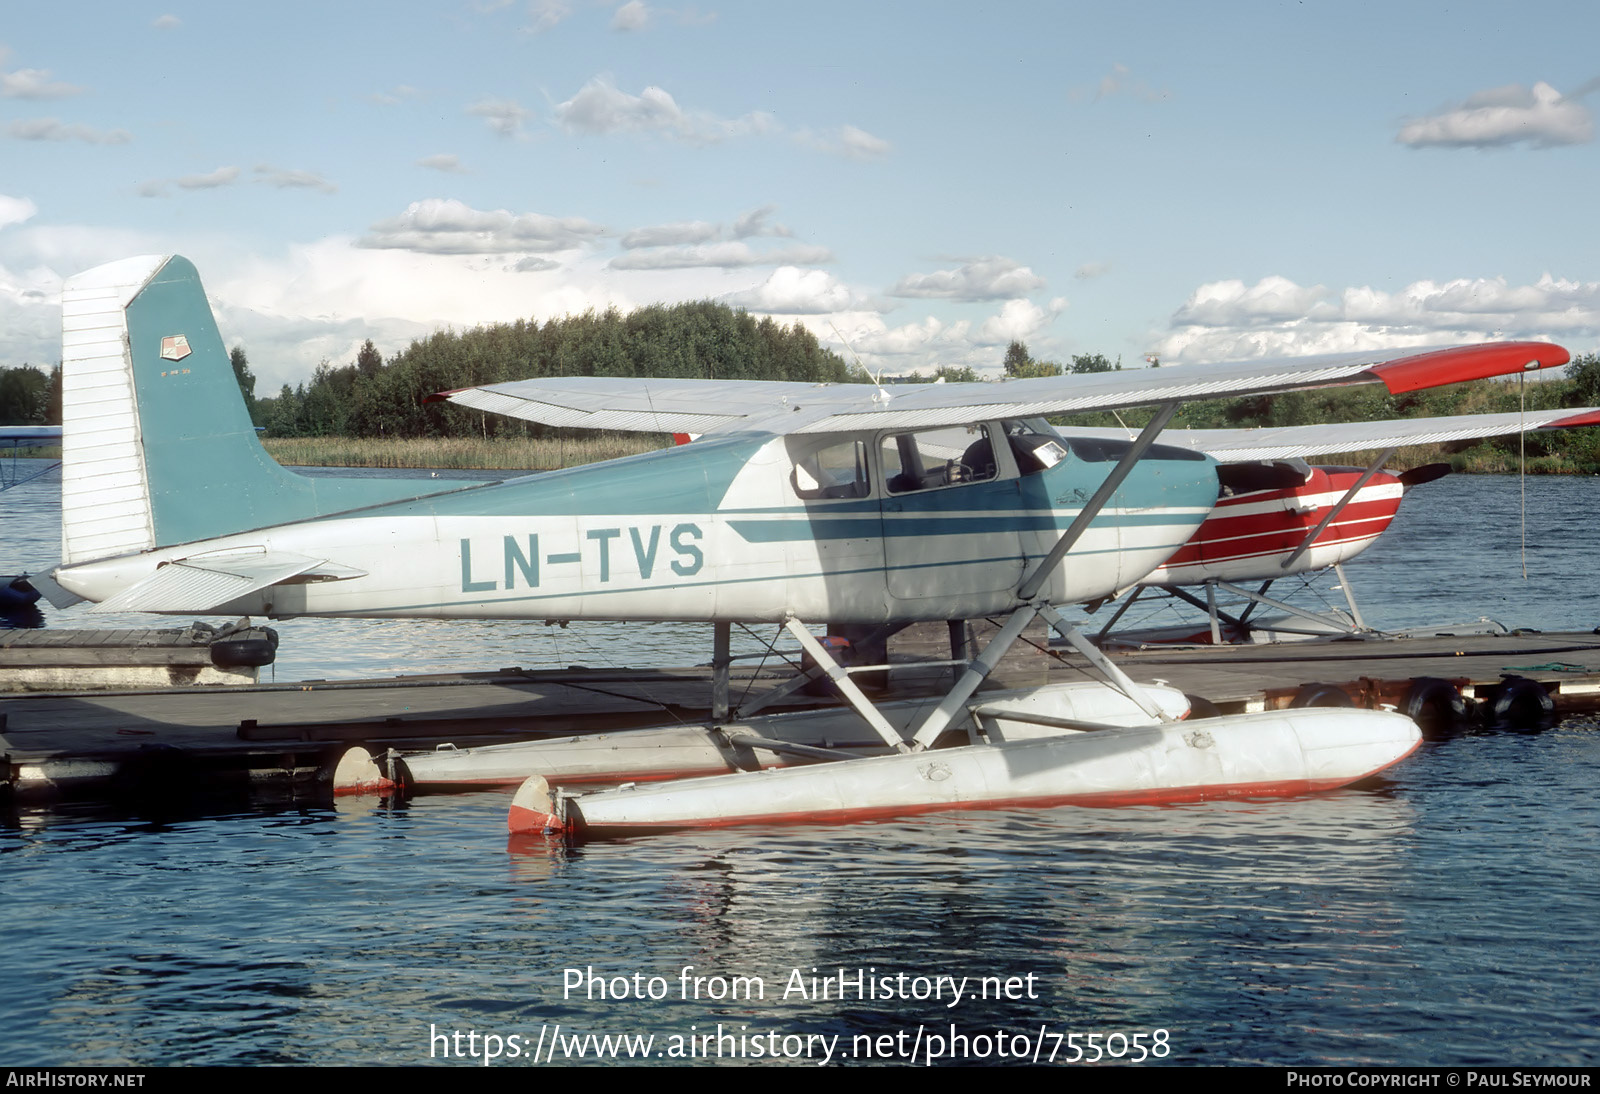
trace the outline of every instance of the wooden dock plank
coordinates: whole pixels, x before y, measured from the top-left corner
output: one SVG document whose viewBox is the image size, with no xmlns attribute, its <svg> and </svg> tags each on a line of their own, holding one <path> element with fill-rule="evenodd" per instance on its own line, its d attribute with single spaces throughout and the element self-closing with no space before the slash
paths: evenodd
<svg viewBox="0 0 1600 1094">
<path fill-rule="evenodd" d="M 238 764 L 267 755 L 333 749 L 351 741 L 379 747 L 425 748 L 444 741 L 465 744 L 700 720 L 710 699 L 710 670 L 697 667 L 671 670 L 577 669 L 450 674 L 369 680 L 111 692 L 29 693 L 0 697 L 0 746 L 12 766 L 62 760 L 130 757 L 156 744 Z M 1423 675 L 1497 685 L 1502 673 L 1514 673 L 1565 689 L 1558 703 L 1600 710 L 1600 634 L 1536 634 L 1447 636 L 1378 642 L 1309 642 L 1267 646 L 1145 649 L 1113 655 L 1136 681 L 1162 680 L 1231 709 L 1282 701 L 1305 683 L 1353 684 L 1364 679 L 1404 683 Z M 1022 654 L 1028 676 L 1043 662 L 1052 681 L 1092 678 L 1076 654 L 1045 657 L 1031 648 Z M 732 694 L 758 693 L 779 680 L 780 671 L 771 667 L 759 674 L 747 667 L 735 673 Z M 949 680 L 931 670 L 922 674 L 917 694 Z M 797 694 L 790 706 L 827 701 Z"/>
</svg>

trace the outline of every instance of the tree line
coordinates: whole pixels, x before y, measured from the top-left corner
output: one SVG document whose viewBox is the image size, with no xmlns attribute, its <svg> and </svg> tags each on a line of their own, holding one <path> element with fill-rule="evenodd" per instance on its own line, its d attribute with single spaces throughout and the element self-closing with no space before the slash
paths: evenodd
<svg viewBox="0 0 1600 1094">
<path fill-rule="evenodd" d="M 614 308 L 548 320 L 521 320 L 461 332 L 441 331 L 416 341 L 386 362 L 369 339 L 351 364 L 335 367 L 324 361 L 307 385 L 283 386 L 277 396 L 256 400 L 253 415 L 269 436 L 431 437 L 470 434 L 489 436 L 540 431 L 545 427 L 424 399 L 433 393 L 464 387 L 549 376 L 595 376 L 789 380 L 821 383 L 865 381 L 866 373 L 820 345 L 815 336 L 799 324 L 787 326 L 718 303 L 703 301 L 668 306 L 652 305 L 624 314 Z"/>
<path fill-rule="evenodd" d="M 810 382 L 869 382 L 867 372 L 824 347 L 800 324 L 783 325 L 712 301 L 651 306 L 625 314 L 614 308 L 548 320 L 521 320 L 460 331 L 441 331 L 416 341 L 386 361 L 369 339 L 349 365 L 321 364 L 309 382 L 282 387 L 276 396 L 256 398 L 254 376 L 243 348 L 233 348 L 230 360 L 253 421 L 270 436 L 420 437 L 534 435 L 560 433 L 540 425 L 423 399 L 444 390 L 544 376 L 612 376 L 790 380 Z M 1529 383 L 1484 381 L 1394 396 L 1378 385 L 1187 403 L 1174 425 L 1195 428 L 1269 426 L 1433 416 L 1600 404 L 1600 353 L 1576 357 L 1564 380 Z M 28 365 L 0 369 L 0 425 L 60 424 L 60 366 L 47 371 Z M 1000 362 L 1005 376 L 1018 378 L 1121 370 L 1122 362 L 1099 354 L 1073 355 L 1066 364 L 1036 359 L 1021 340 L 1009 343 Z M 1531 457 L 1560 457 L 1584 469 L 1600 469 L 1600 429 L 1530 433 L 1526 451 Z M 1138 411 L 1076 415 L 1062 424 L 1139 425 L 1149 415 Z M 978 380 L 971 367 L 943 367 L 932 376 L 881 378 L 886 381 Z M 1483 443 L 1479 451 L 1517 454 L 1519 440 L 1514 436 Z"/>
</svg>

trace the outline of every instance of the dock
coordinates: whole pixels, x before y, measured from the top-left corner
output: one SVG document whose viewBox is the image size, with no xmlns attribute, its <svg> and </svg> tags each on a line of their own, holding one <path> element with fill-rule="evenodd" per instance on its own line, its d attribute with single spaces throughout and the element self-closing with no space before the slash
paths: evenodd
<svg viewBox="0 0 1600 1094">
<path fill-rule="evenodd" d="M 259 678 L 259 668 L 273 662 L 278 639 L 272 628 L 252 627 L 247 619 L 219 629 L 198 621 L 179 628 L 112 628 L 96 630 L 30 628 L 0 629 L 0 694 L 93 689 L 116 689 L 255 684 Z"/>
<path fill-rule="evenodd" d="M 709 666 L 676 669 L 519 669 L 364 680 L 106 690 L 52 690 L 0 696 L 0 745 L 6 789 L 17 799 L 159 793 L 194 788 L 325 787 L 339 758 L 355 744 L 373 753 L 494 743 L 708 720 L 713 678 Z M 1150 648 L 1117 652 L 1114 660 L 1137 681 L 1165 681 L 1229 714 L 1313 703 L 1366 706 L 1392 705 L 1403 711 L 1418 682 L 1445 681 L 1471 705 L 1492 703 L 1512 679 L 1543 692 L 1557 717 L 1600 709 L 1600 634 L 1520 632 L 1216 647 Z M 880 699 L 934 694 L 949 686 L 951 667 L 933 663 L 949 656 L 946 625 L 934 624 L 891 645 L 891 669 L 879 683 Z M 1087 678 L 1085 663 L 1075 655 L 1048 649 L 1042 633 L 1004 660 L 988 684 L 1007 688 Z M 733 697 L 777 685 L 787 674 L 769 666 L 733 670 Z M 830 703 L 828 698 L 796 693 L 774 710 Z"/>
</svg>

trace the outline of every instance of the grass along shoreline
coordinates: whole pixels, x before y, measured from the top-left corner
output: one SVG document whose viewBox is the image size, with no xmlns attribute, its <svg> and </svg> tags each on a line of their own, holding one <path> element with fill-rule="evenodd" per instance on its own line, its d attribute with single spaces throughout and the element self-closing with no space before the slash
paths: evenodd
<svg viewBox="0 0 1600 1094">
<path fill-rule="evenodd" d="M 449 469 L 551 470 L 617 458 L 667 447 L 666 437 L 653 434 L 604 434 L 585 438 L 364 438 L 328 437 L 262 438 L 265 449 L 280 463 L 293 466 Z"/>
<path fill-rule="evenodd" d="M 614 433 L 581 438 L 397 438 L 391 439 L 331 437 L 263 438 L 265 448 L 279 463 L 292 466 L 512 470 L 550 470 L 602 461 L 670 446 L 666 436 L 654 434 Z M 1481 445 L 1460 453 L 1443 444 L 1401 447 L 1384 467 L 1393 474 L 1429 463 L 1449 463 L 1455 473 L 1515 474 L 1519 471 L 1517 457 Z M 1559 455 L 1528 456 L 1525 474 L 1595 474 L 1598 469 Z M 1310 461 L 1315 464 L 1368 466 L 1381 452 L 1373 450 L 1320 456 Z"/>
</svg>

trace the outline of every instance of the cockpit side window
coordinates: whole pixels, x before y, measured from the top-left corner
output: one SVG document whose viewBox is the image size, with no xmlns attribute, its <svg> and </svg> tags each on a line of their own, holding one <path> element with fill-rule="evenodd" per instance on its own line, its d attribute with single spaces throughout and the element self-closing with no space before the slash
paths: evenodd
<svg viewBox="0 0 1600 1094">
<path fill-rule="evenodd" d="M 987 426 L 977 426 L 967 430 L 940 429 L 888 435 L 882 439 L 880 453 L 886 493 L 892 495 L 985 481 L 998 478 L 1000 470 Z"/>
<path fill-rule="evenodd" d="M 826 446 L 797 459 L 792 474 L 792 482 L 796 495 L 803 500 L 866 497 L 870 490 L 866 443 L 860 440 L 849 440 Z"/>
</svg>

